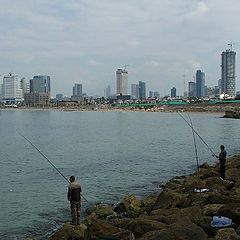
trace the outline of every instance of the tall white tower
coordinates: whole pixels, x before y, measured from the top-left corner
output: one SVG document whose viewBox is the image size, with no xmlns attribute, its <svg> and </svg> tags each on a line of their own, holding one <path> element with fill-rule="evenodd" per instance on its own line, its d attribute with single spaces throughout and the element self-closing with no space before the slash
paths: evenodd
<svg viewBox="0 0 240 240">
<path fill-rule="evenodd" d="M 5 75 L 3 79 L 2 90 L 2 99 L 7 103 L 11 104 L 15 104 L 19 102 L 23 101 L 23 90 L 20 85 L 20 83 L 17 76 L 11 73 L 9 73 L 6 77 Z"/>
<path fill-rule="evenodd" d="M 235 72 L 235 62 L 236 52 L 232 51 L 232 49 L 229 49 L 224 52 L 223 51 L 221 57 L 222 55 L 221 74 L 221 93 L 230 94 L 228 95 L 235 96 L 235 84 L 236 79 Z"/>
<path fill-rule="evenodd" d="M 127 95 L 128 93 L 128 71 L 125 69 L 123 69 L 119 68 L 118 70 L 117 68 L 116 75 L 116 82 L 117 80 L 116 85 L 117 86 L 116 93 L 118 94 Z"/>
</svg>

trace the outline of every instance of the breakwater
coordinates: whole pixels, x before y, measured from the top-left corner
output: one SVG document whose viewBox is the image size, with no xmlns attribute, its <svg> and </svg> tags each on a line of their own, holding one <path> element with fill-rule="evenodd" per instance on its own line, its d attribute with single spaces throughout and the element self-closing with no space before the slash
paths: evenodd
<svg viewBox="0 0 240 240">
<path fill-rule="evenodd" d="M 50 237 L 50 240 L 65 239 L 129 239 L 150 240 L 159 239 L 164 240 L 175 239 L 198 240 L 216 239 L 220 240 L 227 239 L 240 239 L 240 156 L 234 156 L 227 160 L 226 167 L 226 179 L 222 180 L 219 176 L 219 165 L 211 166 L 207 164 L 203 164 L 199 170 L 189 176 L 178 176 L 173 178 L 164 185 L 160 194 L 149 196 L 141 200 L 132 195 L 127 196 L 115 207 L 101 203 L 87 210 L 88 216 L 80 226 L 73 226 L 68 223 L 64 224 L 59 230 Z M 213 216 L 231 219 L 232 223 L 226 227 L 212 227 Z"/>
</svg>

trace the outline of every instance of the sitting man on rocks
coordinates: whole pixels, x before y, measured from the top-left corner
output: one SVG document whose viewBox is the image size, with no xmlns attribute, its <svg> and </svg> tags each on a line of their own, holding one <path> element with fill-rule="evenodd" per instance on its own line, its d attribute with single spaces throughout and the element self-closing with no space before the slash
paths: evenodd
<svg viewBox="0 0 240 240">
<path fill-rule="evenodd" d="M 67 197 L 70 202 L 71 206 L 71 213 L 72 219 L 71 224 L 74 225 L 80 225 L 80 219 L 81 201 L 81 184 L 76 181 L 74 176 L 71 176 L 70 179 L 70 184 L 69 184 Z"/>
</svg>

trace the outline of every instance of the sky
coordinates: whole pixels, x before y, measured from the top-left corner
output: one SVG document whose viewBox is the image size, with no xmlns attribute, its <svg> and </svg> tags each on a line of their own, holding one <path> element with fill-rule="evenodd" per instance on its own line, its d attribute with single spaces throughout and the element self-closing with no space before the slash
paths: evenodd
<svg viewBox="0 0 240 240">
<path fill-rule="evenodd" d="M 102 96 L 107 85 L 111 85 L 112 93 L 116 93 L 116 70 L 126 65 L 129 72 L 129 85 L 141 81 L 146 82 L 147 91 L 159 91 L 161 96 L 169 94 L 172 87 L 177 87 L 177 95 L 182 95 L 189 81 L 193 81 L 197 69 L 202 69 L 206 75 L 206 85 L 214 87 L 221 76 L 221 53 L 227 49 L 229 43 L 233 42 L 233 50 L 237 52 L 236 71 L 236 90 L 240 90 L 240 62 L 237 57 L 240 50 L 239 12 L 240 6 L 240 0 L 108 0 L 20 0 L 0 0 L 0 74 L 3 75 L 12 72 L 29 80 L 35 75 L 49 75 L 51 79 L 52 96 L 59 92 L 67 96 L 71 96 L 74 83 L 83 83 L 83 92 L 95 96 Z"/>
</svg>

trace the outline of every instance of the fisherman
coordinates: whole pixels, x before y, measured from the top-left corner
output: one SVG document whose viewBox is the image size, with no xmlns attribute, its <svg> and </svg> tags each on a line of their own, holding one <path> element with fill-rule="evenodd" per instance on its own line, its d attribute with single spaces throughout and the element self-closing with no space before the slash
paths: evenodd
<svg viewBox="0 0 240 240">
<path fill-rule="evenodd" d="M 222 146 L 221 144 L 220 149 L 221 150 L 218 157 L 220 164 L 220 178 L 223 179 L 225 178 L 225 169 L 226 157 L 227 153 L 223 144 Z"/>
<path fill-rule="evenodd" d="M 69 180 L 70 180 L 70 184 L 69 184 L 67 197 L 70 202 L 71 208 L 71 213 L 72 219 L 71 224 L 74 225 L 80 225 L 80 219 L 81 201 L 81 184 L 76 181 L 75 180 L 75 176 L 71 176 Z"/>
</svg>

